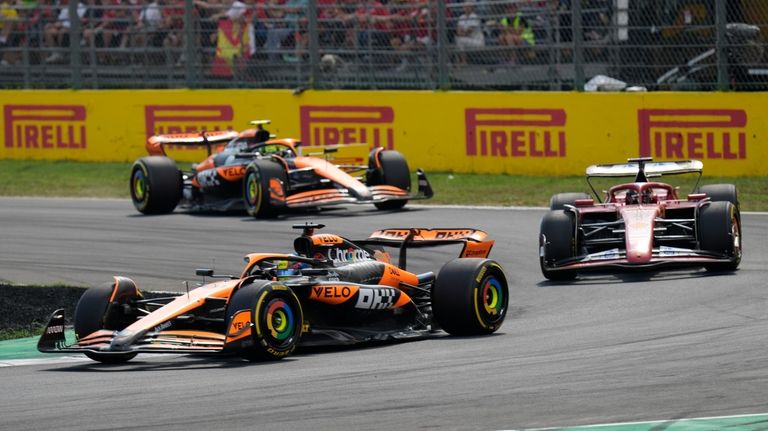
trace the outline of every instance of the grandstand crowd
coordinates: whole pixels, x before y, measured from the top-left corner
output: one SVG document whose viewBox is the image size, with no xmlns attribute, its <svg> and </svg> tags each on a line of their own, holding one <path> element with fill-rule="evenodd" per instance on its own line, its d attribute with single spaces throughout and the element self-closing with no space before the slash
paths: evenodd
<svg viewBox="0 0 768 431">
<path fill-rule="evenodd" d="M 273 62 L 298 62 L 308 54 L 309 0 L 191 0 L 191 10 L 185 11 L 185 0 L 80 0 L 74 9 L 67 0 L 0 0 L 0 60 L 3 65 L 19 64 L 23 47 L 38 53 L 30 61 L 34 64 L 54 64 L 67 62 L 71 50 L 70 39 L 75 36 L 80 45 L 80 52 L 93 53 L 83 59 L 101 64 L 118 64 L 124 52 L 172 52 L 174 64 L 185 64 L 188 41 L 201 53 L 203 63 L 215 66 L 217 61 L 229 68 L 234 62 L 255 59 Z M 499 1 L 445 0 L 444 20 L 447 29 L 446 40 L 455 52 L 450 61 L 458 63 L 490 61 L 508 64 L 536 61 L 536 46 L 552 39 L 552 19 L 557 20 L 556 26 L 568 27 L 570 0 L 515 0 Z M 342 57 L 346 53 L 367 50 L 409 54 L 391 64 L 395 69 L 406 67 L 409 58 L 435 45 L 438 37 L 438 1 L 432 0 L 316 0 L 314 7 L 320 53 Z M 612 0 L 588 0 L 583 2 L 585 39 L 599 41 L 608 38 Z M 514 49 L 502 50 L 490 60 L 479 54 L 487 47 L 508 47 Z M 148 62 L 168 61 L 167 56 L 147 55 L 143 58 Z M 73 34 L 71 11 L 76 11 L 79 28 Z M 570 31 L 563 30 L 555 36 L 564 42 L 570 38 Z M 192 31 L 184 25 L 189 21 Z"/>
</svg>

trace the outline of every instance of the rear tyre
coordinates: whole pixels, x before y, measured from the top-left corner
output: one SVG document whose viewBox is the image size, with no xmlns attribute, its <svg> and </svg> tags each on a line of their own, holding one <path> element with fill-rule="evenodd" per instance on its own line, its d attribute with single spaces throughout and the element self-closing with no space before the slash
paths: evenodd
<svg viewBox="0 0 768 431">
<path fill-rule="evenodd" d="M 432 304 L 435 321 L 443 330 L 453 335 L 480 335 L 491 334 L 500 328 L 506 316 L 509 296 L 507 279 L 500 265 L 493 260 L 474 258 L 460 258 L 449 262 L 442 267 L 436 279 L 432 293 Z"/>
<path fill-rule="evenodd" d="M 543 217 L 540 228 L 539 245 L 540 265 L 542 273 L 547 279 L 557 281 L 573 280 L 577 275 L 575 271 L 569 270 L 552 270 L 551 267 L 558 261 L 574 256 L 574 239 L 575 235 L 574 216 L 571 212 L 567 212 L 562 210 L 551 210 Z"/>
<path fill-rule="evenodd" d="M 384 150 L 379 152 L 372 152 L 369 158 L 369 166 L 367 180 L 368 186 L 379 185 L 387 185 L 394 186 L 406 191 L 410 192 L 411 186 L 411 179 L 409 167 L 405 158 L 401 153 L 391 150 Z M 376 208 L 383 210 L 390 210 L 399 209 L 405 206 L 408 200 L 395 200 L 375 203 Z"/>
<path fill-rule="evenodd" d="M 244 206 L 248 214 L 257 218 L 275 218 L 279 213 L 280 207 L 272 202 L 273 196 L 279 199 L 285 199 L 285 187 L 287 175 L 284 168 L 277 163 L 269 160 L 254 160 L 247 167 L 243 183 L 243 196 Z"/>
<path fill-rule="evenodd" d="M 250 314 L 251 334 L 238 354 L 249 361 L 269 360 L 278 360 L 284 358 L 294 351 L 301 337 L 303 321 L 303 312 L 298 299 L 291 289 L 285 286 L 268 281 L 259 280 L 242 287 L 233 293 L 227 308 L 227 329 L 237 313 L 247 309 Z"/>
<path fill-rule="evenodd" d="M 550 210 L 561 210 L 565 209 L 565 205 L 575 205 L 575 201 L 579 199 L 589 199 L 592 197 L 590 195 L 582 192 L 571 192 L 567 193 L 559 193 L 552 196 L 550 200 Z"/>
<path fill-rule="evenodd" d="M 735 271 L 739 266 L 742 254 L 742 241 L 739 211 L 731 202 L 719 201 L 703 206 L 699 211 L 697 226 L 697 233 L 701 249 L 707 251 L 725 255 L 731 258 L 731 262 L 721 263 L 715 263 L 704 265 L 708 271 Z"/>
<path fill-rule="evenodd" d="M 101 329 L 114 330 L 122 330 L 137 320 L 135 306 L 130 303 L 134 300 L 141 299 L 142 295 L 133 281 L 123 277 L 116 277 L 115 281 L 90 288 L 82 295 L 76 306 L 74 316 L 74 328 L 77 340 Z M 138 353 L 112 354 L 105 354 L 93 352 L 85 352 L 86 356 L 96 361 L 104 363 L 120 363 L 125 362 L 135 357 Z"/>
<path fill-rule="evenodd" d="M 704 185 L 698 188 L 695 192 L 706 194 L 713 202 L 720 201 L 726 201 L 732 203 L 738 211 L 740 209 L 737 190 L 735 184 L 713 184 L 711 185 Z"/>
<path fill-rule="evenodd" d="M 160 214 L 172 212 L 176 207 L 181 199 L 183 183 L 181 173 L 172 159 L 164 156 L 151 156 L 141 158 L 134 163 L 131 171 L 130 190 L 133 204 L 138 211 L 144 214 Z"/>
</svg>

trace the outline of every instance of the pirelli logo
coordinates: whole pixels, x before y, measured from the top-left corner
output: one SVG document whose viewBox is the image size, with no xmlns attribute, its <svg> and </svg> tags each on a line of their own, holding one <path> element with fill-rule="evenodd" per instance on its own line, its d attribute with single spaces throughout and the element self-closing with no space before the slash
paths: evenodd
<svg viewBox="0 0 768 431">
<path fill-rule="evenodd" d="M 553 158 L 561 158 L 566 156 L 566 135 L 564 127 L 566 123 L 566 112 L 562 109 L 493 108 L 466 108 L 465 113 L 466 141 L 466 156 L 482 156 L 520 158 L 530 157 Z"/>
<path fill-rule="evenodd" d="M 747 159 L 746 133 L 747 115 L 744 110 L 736 109 L 640 109 L 638 113 L 639 145 L 639 156 L 666 159 Z"/>
<path fill-rule="evenodd" d="M 87 148 L 86 121 L 86 107 L 81 105 L 4 105 L 5 143 L 5 148 L 48 149 L 72 149 L 81 150 Z"/>
<path fill-rule="evenodd" d="M 234 111 L 231 105 L 146 105 L 145 110 L 145 128 L 147 137 L 158 134 L 170 134 L 191 133 L 205 131 L 232 130 L 232 124 L 234 116 Z"/>
<path fill-rule="evenodd" d="M 394 132 L 394 111 L 392 107 L 386 106 L 300 106 L 300 117 L 301 139 L 305 145 L 333 145 L 363 143 L 368 144 L 372 147 L 384 147 L 388 149 L 393 149 L 395 145 Z"/>
</svg>

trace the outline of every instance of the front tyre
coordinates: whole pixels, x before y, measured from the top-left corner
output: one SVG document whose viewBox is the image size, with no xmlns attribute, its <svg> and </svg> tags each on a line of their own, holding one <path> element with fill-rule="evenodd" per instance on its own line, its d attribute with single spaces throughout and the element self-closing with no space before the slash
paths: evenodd
<svg viewBox="0 0 768 431">
<path fill-rule="evenodd" d="M 405 158 L 401 153 L 391 150 L 384 150 L 378 151 L 374 150 L 369 157 L 369 166 L 367 178 L 367 185 L 371 186 L 378 185 L 389 185 L 410 192 L 411 186 L 411 179 L 409 167 Z M 392 210 L 399 209 L 405 206 L 408 200 L 394 200 L 375 203 L 376 208 L 383 210 Z"/>
<path fill-rule="evenodd" d="M 130 302 L 144 298 L 135 283 L 130 279 L 123 277 L 115 277 L 114 281 L 90 288 L 80 298 L 76 306 L 74 316 L 74 327 L 76 338 L 79 339 L 99 330 L 105 329 L 118 331 L 125 328 L 137 320 L 136 308 Z M 86 356 L 96 361 L 106 363 L 120 363 L 125 362 L 135 357 L 138 353 L 109 353 L 85 352 Z"/>
<path fill-rule="evenodd" d="M 500 328 L 506 316 L 509 296 L 507 279 L 500 265 L 493 260 L 474 258 L 460 258 L 449 262 L 442 267 L 436 279 L 432 293 L 432 304 L 435 321 L 445 331 L 453 335 L 480 335 L 491 334 Z"/>
<path fill-rule="evenodd" d="M 739 212 L 736 206 L 727 201 L 717 201 L 701 207 L 699 211 L 697 225 L 697 233 L 700 246 L 702 250 L 727 256 L 732 260 L 724 263 L 715 263 L 704 265 L 708 271 L 733 271 L 738 268 L 742 255 L 742 238 Z"/>
<path fill-rule="evenodd" d="M 539 245 L 540 269 L 545 278 L 555 281 L 562 281 L 573 280 L 576 276 L 576 272 L 571 270 L 553 270 L 552 267 L 560 260 L 575 256 L 574 247 L 575 231 L 574 220 L 574 216 L 571 212 L 560 210 L 550 210 L 543 218 L 540 226 Z"/>
<path fill-rule="evenodd" d="M 176 207 L 181 199 L 183 183 L 181 173 L 172 159 L 164 156 L 150 156 L 141 158 L 134 163 L 131 171 L 130 188 L 132 201 L 136 209 L 143 214 L 160 214 L 172 212 Z"/>
<path fill-rule="evenodd" d="M 285 187 L 287 175 L 285 169 L 277 163 L 269 160 L 261 160 L 257 159 L 248 165 L 244 178 L 243 185 L 243 198 L 244 206 L 248 214 L 257 218 L 275 218 L 279 213 L 280 207 L 273 202 L 273 197 L 279 199 L 285 199 Z"/>
<path fill-rule="evenodd" d="M 234 292 L 227 308 L 227 327 L 230 327 L 237 314 L 246 310 L 250 314 L 251 334 L 239 352 L 242 357 L 250 361 L 269 360 L 278 360 L 284 358 L 294 351 L 300 339 L 303 325 L 303 312 L 298 299 L 291 289 L 283 285 L 267 281 L 259 280 L 240 288 Z"/>
</svg>

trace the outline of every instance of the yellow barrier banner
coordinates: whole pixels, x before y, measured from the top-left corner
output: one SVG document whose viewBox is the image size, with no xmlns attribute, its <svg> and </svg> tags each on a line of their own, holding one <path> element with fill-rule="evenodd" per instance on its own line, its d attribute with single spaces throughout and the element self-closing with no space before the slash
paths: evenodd
<svg viewBox="0 0 768 431">
<path fill-rule="evenodd" d="M 503 173 L 515 175 L 581 175 L 589 164 L 622 162 L 631 157 L 649 156 L 657 160 L 699 159 L 704 162 L 706 176 L 768 176 L 768 148 L 761 142 L 768 133 L 766 93 L 592 93 L 522 92 L 329 91 L 237 90 L 168 90 L 0 91 L 2 142 L 0 158 L 99 161 L 131 161 L 146 155 L 145 142 L 153 134 L 188 133 L 216 130 L 245 130 L 252 119 L 272 119 L 269 130 L 279 137 L 299 138 L 307 146 L 361 144 L 398 150 L 405 155 L 412 169 L 420 167 L 428 171 Z M 184 162 L 201 161 L 207 150 L 178 147 L 167 151 L 174 159 Z"/>
</svg>

